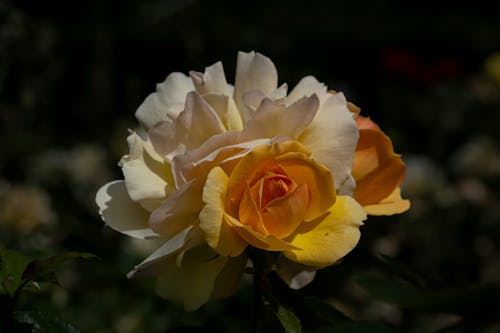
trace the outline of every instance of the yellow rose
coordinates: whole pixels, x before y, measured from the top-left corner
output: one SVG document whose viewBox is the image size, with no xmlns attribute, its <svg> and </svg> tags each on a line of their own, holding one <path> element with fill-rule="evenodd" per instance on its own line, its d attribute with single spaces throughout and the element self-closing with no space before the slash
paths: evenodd
<svg viewBox="0 0 500 333">
<path fill-rule="evenodd" d="M 164 243 L 128 275 L 155 275 L 158 279 L 158 291 L 164 297 L 184 303 L 186 310 L 194 310 L 212 297 L 224 297 L 235 291 L 248 259 L 244 250 L 249 246 L 269 251 L 278 251 L 277 274 L 293 288 L 300 288 L 312 280 L 316 269 L 330 265 L 347 254 L 360 239 L 359 227 L 366 216 L 365 210 L 353 197 L 355 185 L 352 169 L 359 133 L 347 101 L 341 93 L 331 94 L 324 85 L 311 76 L 303 78 L 288 95 L 286 84 L 279 86 L 276 68 L 268 58 L 258 53 L 239 52 L 234 87 L 227 84 L 221 62 L 207 67 L 204 73 L 191 72 L 189 77 L 181 73 L 172 73 L 158 86 L 156 92 L 148 96 L 135 114 L 145 130 L 145 134 L 132 133 L 128 138 L 130 152 L 120 162 L 125 179 L 108 183 L 97 192 L 96 199 L 102 217 L 108 226 L 130 236 Z"/>
</svg>

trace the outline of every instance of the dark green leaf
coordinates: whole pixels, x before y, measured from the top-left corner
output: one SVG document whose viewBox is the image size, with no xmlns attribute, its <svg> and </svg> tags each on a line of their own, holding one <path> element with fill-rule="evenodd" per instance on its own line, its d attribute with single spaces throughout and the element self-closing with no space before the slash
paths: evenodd
<svg viewBox="0 0 500 333">
<path fill-rule="evenodd" d="M 419 295 L 421 291 L 407 282 L 382 277 L 364 276 L 359 276 L 355 278 L 356 283 L 364 289 L 373 297 L 379 300 L 397 304 L 404 305 L 411 303 Z"/>
<path fill-rule="evenodd" d="M 333 332 L 346 333 L 364 333 L 368 332 L 373 333 L 396 333 L 397 331 L 392 328 L 385 325 L 381 323 L 375 322 L 344 322 L 340 323 L 319 329 L 313 331 L 313 333 L 329 333 Z"/>
<path fill-rule="evenodd" d="M 13 296 L 18 288 L 23 284 L 23 280 L 22 276 L 25 269 L 31 261 L 28 257 L 16 251 L 1 248 L 0 251 L 0 294 L 7 294 Z"/>
<path fill-rule="evenodd" d="M 30 263 L 24 272 L 23 278 L 27 280 L 39 281 L 44 280 L 51 277 L 52 272 L 53 273 L 64 264 L 75 259 L 94 259 L 99 257 L 92 254 L 87 253 L 73 252 L 68 252 L 66 253 L 58 254 L 43 260 L 35 260 Z"/>
<path fill-rule="evenodd" d="M 345 315 L 333 306 L 320 299 L 312 297 L 305 297 L 303 301 L 303 310 L 308 313 L 314 314 L 314 317 L 322 320 L 328 323 L 336 323 L 342 321 L 350 320 L 350 318 Z"/>
<path fill-rule="evenodd" d="M 276 311 L 276 315 L 284 328 L 286 333 L 301 333 L 302 329 L 300 321 L 293 312 L 289 309 L 280 304 L 279 304 L 277 309 Z"/>
<path fill-rule="evenodd" d="M 28 324 L 32 325 L 32 333 L 78 333 L 79 331 L 69 324 L 61 322 L 58 318 L 53 317 L 45 313 L 34 311 L 28 312 L 19 312 L 15 314 L 15 319 L 22 323 Z"/>
<path fill-rule="evenodd" d="M 379 258 L 382 263 L 401 278 L 419 287 L 423 288 L 429 285 L 428 279 L 414 269 L 410 267 L 406 264 L 394 258 L 381 254 Z"/>
</svg>

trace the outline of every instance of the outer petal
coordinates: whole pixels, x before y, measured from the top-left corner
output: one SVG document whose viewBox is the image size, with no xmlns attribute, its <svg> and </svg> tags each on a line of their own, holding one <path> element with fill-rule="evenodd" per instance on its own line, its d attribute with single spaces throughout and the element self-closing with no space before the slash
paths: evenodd
<svg viewBox="0 0 500 333">
<path fill-rule="evenodd" d="M 172 237 L 182 230 L 196 223 L 199 212 L 202 207 L 202 186 L 200 180 L 194 180 L 188 183 L 187 183 L 173 193 L 163 202 L 161 206 L 151 213 L 149 220 L 149 224 L 152 229 L 159 234 L 165 237 Z"/>
<path fill-rule="evenodd" d="M 252 52 L 247 53 L 239 52 L 238 57 L 236 71 L 234 91 L 234 99 L 239 109 L 241 110 L 241 99 L 244 93 L 251 90 L 260 90 L 267 96 L 277 89 L 278 78 L 277 71 L 271 60 L 259 53 Z"/>
<path fill-rule="evenodd" d="M 354 248 L 360 237 L 359 228 L 366 217 L 365 211 L 355 200 L 347 196 L 337 196 L 337 200 L 326 215 L 308 223 L 302 224 L 292 236 L 287 241 L 301 249 L 299 250 L 290 250 L 282 253 L 291 260 L 309 266 L 320 267 L 324 267 L 332 264 L 343 257 Z"/>
<path fill-rule="evenodd" d="M 269 99 L 265 99 L 256 111 L 255 115 L 247 122 L 242 134 L 246 139 L 267 138 L 271 138 L 280 135 L 286 136 L 294 139 L 298 137 L 310 123 L 315 116 L 319 105 L 319 101 L 316 95 L 300 99 L 293 104 L 287 107 L 275 103 Z"/>
<path fill-rule="evenodd" d="M 214 285 L 219 274 L 223 269 L 228 260 L 228 257 L 219 256 L 206 246 L 201 246 L 186 252 L 181 267 L 177 266 L 174 258 L 170 258 L 163 263 L 163 268 L 157 282 L 157 291 L 161 296 L 174 301 L 183 302 L 186 311 L 194 311 L 209 300 L 214 290 Z"/>
<path fill-rule="evenodd" d="M 401 196 L 400 189 L 396 188 L 390 195 L 379 202 L 378 203 L 366 205 L 363 207 L 369 215 L 390 215 L 402 213 L 410 208 L 410 201 L 402 199 Z"/>
<path fill-rule="evenodd" d="M 205 100 L 213 109 L 215 111 L 227 130 L 239 130 L 243 129 L 242 119 L 232 97 L 226 95 L 210 93 L 202 96 Z"/>
<path fill-rule="evenodd" d="M 201 94 L 212 93 L 217 93 L 225 95 L 228 95 L 229 91 L 227 83 L 224 72 L 223 66 L 221 62 L 217 62 L 217 63 L 205 68 L 205 73 L 201 73 L 193 71 L 189 73 L 192 80 L 197 92 Z"/>
<path fill-rule="evenodd" d="M 375 124 L 367 118 L 358 117 L 357 121 L 360 128 L 360 137 L 355 154 L 352 172 L 357 184 L 354 197 L 358 202 L 364 206 L 378 203 L 382 200 L 390 195 L 402 182 L 405 174 L 405 166 L 399 155 L 394 153 L 391 141 L 378 127 L 371 126 L 370 123 Z"/>
<path fill-rule="evenodd" d="M 314 278 L 316 273 L 316 269 L 311 267 L 300 264 L 290 260 L 283 256 L 279 256 L 277 264 L 276 272 L 281 279 L 292 289 L 300 289 L 312 282 Z"/>
<path fill-rule="evenodd" d="M 302 98 L 312 96 L 310 95 L 316 94 L 321 102 L 322 102 L 328 97 L 327 88 L 325 85 L 312 76 L 307 76 L 301 79 L 301 80 L 288 95 L 286 98 L 286 104 L 288 105 L 292 104 Z"/>
<path fill-rule="evenodd" d="M 99 189 L 96 195 L 96 202 L 99 207 L 99 213 L 108 226 L 118 231 L 133 237 L 139 238 L 158 237 L 159 235 L 149 228 L 148 222 L 148 212 L 139 205 L 131 200 L 127 192 L 124 181 L 114 181 L 105 185 Z"/>
<path fill-rule="evenodd" d="M 217 298 L 222 298 L 230 296 L 236 292 L 240 284 L 241 278 L 245 270 L 248 259 L 246 255 L 243 254 L 235 258 L 229 258 L 223 270 L 221 271 L 216 280 L 213 292 L 212 297 Z"/>
<path fill-rule="evenodd" d="M 132 200 L 138 202 L 150 211 L 157 207 L 157 199 L 161 199 L 166 197 L 168 193 L 174 190 L 174 182 L 172 176 L 170 165 L 163 160 L 159 155 L 155 153 L 150 143 L 141 139 L 137 134 L 133 133 L 127 139 L 129 146 L 130 153 L 122 158 L 120 163 L 122 168 L 128 193 Z"/>
<path fill-rule="evenodd" d="M 215 167 L 208 175 L 203 191 L 203 201 L 205 204 L 199 215 L 199 227 L 205 232 L 207 243 L 218 253 L 224 256 L 236 256 L 240 255 L 247 245 L 245 241 L 234 231 L 232 227 L 225 222 L 224 217 L 224 202 L 226 195 L 226 190 L 228 177 L 220 167 Z"/>
<path fill-rule="evenodd" d="M 335 186 L 339 194 L 351 194 L 354 190 L 354 183 L 351 178 L 351 169 L 353 161 L 354 152 L 358 141 L 358 130 L 352 117 L 351 113 L 347 108 L 345 99 L 343 95 L 339 93 L 337 94 L 329 94 L 325 102 L 321 104 L 315 118 L 304 132 L 299 139 L 311 152 L 311 158 L 328 167 L 334 176 Z"/>
<path fill-rule="evenodd" d="M 169 122 L 176 118 L 183 109 L 186 96 L 190 91 L 194 90 L 194 87 L 190 78 L 183 74 L 178 72 L 169 74 L 164 82 L 157 85 L 157 91 L 149 95 L 139 107 L 135 114 L 136 117 L 147 130 L 162 120 Z"/>
<path fill-rule="evenodd" d="M 196 92 L 190 92 L 186 98 L 185 109 L 179 115 L 174 123 L 163 122 L 155 125 L 149 133 L 153 145 L 158 152 L 169 159 L 178 154 L 190 149 L 196 148 L 212 136 L 225 132 L 225 127 L 215 112 L 205 100 Z"/>
</svg>

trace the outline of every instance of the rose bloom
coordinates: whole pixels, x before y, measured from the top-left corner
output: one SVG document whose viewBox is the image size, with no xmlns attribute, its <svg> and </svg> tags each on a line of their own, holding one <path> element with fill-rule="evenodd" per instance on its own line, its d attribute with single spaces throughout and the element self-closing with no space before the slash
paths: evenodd
<svg viewBox="0 0 500 333">
<path fill-rule="evenodd" d="M 195 310 L 212 297 L 225 297 L 235 292 L 248 261 L 245 250 L 250 247 L 277 253 L 275 271 L 292 288 L 301 288 L 312 280 L 317 269 L 334 264 L 354 248 L 360 237 L 359 229 L 368 214 L 388 215 L 405 211 L 409 206 L 408 201 L 401 199 L 399 187 L 404 175 L 405 167 L 398 155 L 394 155 L 391 142 L 372 121 L 359 115 L 359 109 L 347 101 L 342 93 L 335 93 L 311 76 L 305 77 L 287 94 L 287 84 L 279 86 L 276 68 L 269 58 L 254 52 L 247 53 L 239 52 L 234 86 L 227 84 L 221 62 L 206 68 L 205 72 L 172 73 L 145 100 L 135 114 L 145 131 L 131 133 L 128 139 L 130 153 L 119 162 L 125 179 L 108 183 L 99 190 L 96 196 L 102 218 L 110 227 L 127 235 L 163 244 L 131 272 L 129 276 L 153 275 L 158 278 L 157 291 L 165 298 L 183 303 L 186 310 Z"/>
</svg>

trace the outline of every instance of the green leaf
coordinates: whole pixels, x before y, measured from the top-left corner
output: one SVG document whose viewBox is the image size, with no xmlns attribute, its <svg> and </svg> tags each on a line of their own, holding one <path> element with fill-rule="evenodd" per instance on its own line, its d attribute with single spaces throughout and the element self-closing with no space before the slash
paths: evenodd
<svg viewBox="0 0 500 333">
<path fill-rule="evenodd" d="M 0 248 L 0 294 L 7 294 L 13 296 L 18 288 L 24 283 L 23 278 L 23 273 L 25 269 L 31 261 L 28 257 L 16 251 Z"/>
<path fill-rule="evenodd" d="M 15 319 L 20 322 L 26 324 L 32 325 L 32 333 L 79 333 L 79 331 L 69 324 L 61 322 L 59 318 L 53 317 L 45 313 L 36 311 L 32 311 L 28 312 L 19 312 L 15 313 Z"/>
<path fill-rule="evenodd" d="M 336 323 L 342 321 L 347 321 L 352 320 L 333 306 L 320 299 L 313 297 L 305 297 L 303 300 L 303 311 L 309 314 L 314 315 L 314 318 L 318 318 L 327 323 Z"/>
<path fill-rule="evenodd" d="M 312 331 L 314 333 L 328 333 L 332 332 L 353 333 L 363 333 L 367 332 L 374 333 L 396 333 L 397 331 L 390 327 L 378 322 L 344 322 L 340 323 Z"/>
<path fill-rule="evenodd" d="M 430 284 L 427 278 L 417 271 L 406 264 L 396 259 L 386 255 L 380 254 L 379 260 L 388 268 L 394 273 L 398 275 L 401 278 L 417 286 L 422 288 L 426 287 Z"/>
<path fill-rule="evenodd" d="M 289 309 L 280 304 L 279 304 L 277 309 L 275 313 L 282 325 L 285 330 L 286 333 L 301 333 L 302 329 L 300 321 L 293 312 Z"/>
<path fill-rule="evenodd" d="M 404 281 L 397 280 L 386 278 L 370 276 L 359 276 L 355 278 L 356 283 L 364 289 L 373 297 L 379 300 L 402 305 L 406 305 L 412 302 L 421 292 L 421 291 L 409 283 Z"/>
<path fill-rule="evenodd" d="M 75 259 L 94 259 L 99 257 L 89 253 L 73 252 L 68 252 L 66 253 L 58 254 L 42 260 L 35 260 L 30 263 L 26 268 L 22 277 L 27 280 L 40 281 L 46 280 L 50 278 L 54 272 L 64 264 Z"/>
</svg>

